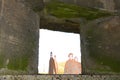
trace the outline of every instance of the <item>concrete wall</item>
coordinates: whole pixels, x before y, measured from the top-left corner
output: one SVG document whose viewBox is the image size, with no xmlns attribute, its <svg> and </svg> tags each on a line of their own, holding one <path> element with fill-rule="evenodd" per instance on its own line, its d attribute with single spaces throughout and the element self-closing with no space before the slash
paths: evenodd
<svg viewBox="0 0 120 80">
<path fill-rule="evenodd" d="M 38 70 L 37 71 L 38 61 L 38 50 L 39 28 L 39 17 L 29 8 L 24 5 L 21 1 L 17 0 L 0 0 L 0 74 L 37 74 Z"/>
</svg>

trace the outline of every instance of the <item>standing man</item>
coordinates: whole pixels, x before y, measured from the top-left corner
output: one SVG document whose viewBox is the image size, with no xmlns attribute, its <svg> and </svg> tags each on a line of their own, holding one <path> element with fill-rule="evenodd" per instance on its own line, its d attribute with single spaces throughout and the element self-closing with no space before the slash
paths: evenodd
<svg viewBox="0 0 120 80">
<path fill-rule="evenodd" d="M 74 66 L 73 53 L 69 53 L 68 56 L 69 59 L 66 61 L 64 69 L 64 74 L 74 74 L 74 69 L 73 68 Z"/>
<path fill-rule="evenodd" d="M 49 67 L 49 74 L 56 74 L 55 61 L 54 62 L 52 51 L 50 54 Z"/>
</svg>

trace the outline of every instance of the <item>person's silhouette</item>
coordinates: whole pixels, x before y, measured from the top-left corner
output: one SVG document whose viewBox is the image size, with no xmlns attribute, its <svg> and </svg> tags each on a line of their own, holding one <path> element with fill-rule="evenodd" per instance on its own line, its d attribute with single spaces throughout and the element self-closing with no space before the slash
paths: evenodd
<svg viewBox="0 0 120 80">
<path fill-rule="evenodd" d="M 69 53 L 68 57 L 70 58 L 66 61 L 64 69 L 64 74 L 73 74 L 74 70 L 73 71 L 74 62 L 73 57 L 73 53 Z"/>
<path fill-rule="evenodd" d="M 50 54 L 49 67 L 49 74 L 56 74 L 55 61 L 54 62 L 52 51 Z"/>
<path fill-rule="evenodd" d="M 73 60 L 73 53 L 69 53 L 68 57 L 70 58 L 66 61 L 64 69 L 64 74 L 81 74 L 81 65 L 78 61 L 78 58 L 76 56 Z"/>
<path fill-rule="evenodd" d="M 74 74 L 81 74 L 81 64 L 82 63 L 78 62 L 78 57 L 76 55 L 74 58 L 74 62 L 75 66 L 74 67 L 75 71 Z"/>
<path fill-rule="evenodd" d="M 57 62 L 56 55 L 54 55 L 54 60 L 55 64 L 56 74 L 58 73 L 58 63 Z"/>
</svg>

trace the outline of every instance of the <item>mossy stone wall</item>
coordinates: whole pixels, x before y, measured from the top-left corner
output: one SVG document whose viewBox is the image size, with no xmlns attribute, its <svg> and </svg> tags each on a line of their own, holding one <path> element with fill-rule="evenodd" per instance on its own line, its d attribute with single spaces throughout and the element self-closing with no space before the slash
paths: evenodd
<svg viewBox="0 0 120 80">
<path fill-rule="evenodd" d="M 0 35 L 0 74 L 37 74 L 38 70 L 37 71 L 38 61 L 38 49 L 39 31 L 39 17 L 29 8 L 20 1 L 18 0 L 0 0 Z"/>
<path fill-rule="evenodd" d="M 112 17 L 98 19 L 93 21 L 91 21 L 86 24 L 81 26 L 81 38 L 82 54 L 83 69 L 83 73 L 88 74 L 120 74 L 120 53 L 119 55 L 120 49 L 120 18 L 119 16 L 110 16 Z"/>
<path fill-rule="evenodd" d="M 74 4 L 85 7 L 89 7 L 102 9 L 112 12 L 120 12 L 120 4 L 119 6 L 120 2 L 119 0 L 58 0 L 66 3 Z"/>
</svg>

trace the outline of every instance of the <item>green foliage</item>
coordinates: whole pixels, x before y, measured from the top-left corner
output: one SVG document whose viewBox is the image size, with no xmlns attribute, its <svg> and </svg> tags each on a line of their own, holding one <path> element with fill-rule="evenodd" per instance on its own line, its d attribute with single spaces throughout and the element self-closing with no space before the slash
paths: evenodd
<svg viewBox="0 0 120 80">
<path fill-rule="evenodd" d="M 56 1 L 51 1 L 51 2 L 46 5 L 46 6 L 48 13 L 59 18 L 80 18 L 78 17 L 83 18 L 84 18 L 88 20 L 91 20 L 96 19 L 101 17 L 110 16 L 111 14 L 107 12 L 92 8 L 86 8 L 71 4 L 68 4 Z"/>
</svg>

